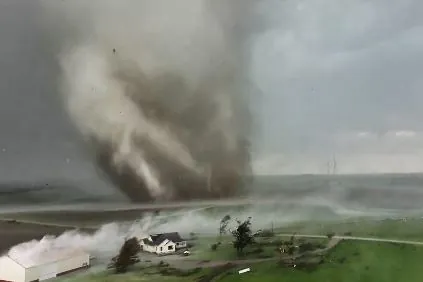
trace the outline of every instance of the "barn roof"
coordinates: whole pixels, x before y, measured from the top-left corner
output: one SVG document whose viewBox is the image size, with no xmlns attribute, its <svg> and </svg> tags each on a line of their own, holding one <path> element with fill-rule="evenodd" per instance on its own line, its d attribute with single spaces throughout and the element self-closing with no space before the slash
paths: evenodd
<svg viewBox="0 0 423 282">
<path fill-rule="evenodd" d="M 65 260 L 72 257 L 84 255 L 90 255 L 84 251 L 77 249 L 73 249 L 58 248 L 54 249 L 46 250 L 36 254 L 28 255 L 20 257 L 16 256 L 8 255 L 8 257 L 16 262 L 25 268 L 29 268 L 50 263 L 57 261 Z"/>
</svg>

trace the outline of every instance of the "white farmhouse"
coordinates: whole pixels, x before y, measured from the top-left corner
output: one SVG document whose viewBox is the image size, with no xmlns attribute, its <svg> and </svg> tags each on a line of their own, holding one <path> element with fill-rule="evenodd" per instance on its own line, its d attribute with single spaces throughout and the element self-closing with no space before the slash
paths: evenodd
<svg viewBox="0 0 423 282">
<path fill-rule="evenodd" d="M 90 261 L 90 254 L 77 250 L 70 250 L 58 249 L 56 250 L 50 250 L 44 253 L 35 260 L 26 258 L 15 258 L 8 255 L 0 257 L 0 281 L 21 282 L 27 282 L 40 281 L 63 275 L 77 270 L 89 267 Z"/>
<path fill-rule="evenodd" d="M 187 244 L 185 240 L 184 241 L 176 231 L 172 233 L 167 233 L 151 235 L 146 238 L 140 240 L 140 244 L 143 251 L 159 254 L 159 255 L 175 253 L 179 249 L 186 248 Z"/>
</svg>

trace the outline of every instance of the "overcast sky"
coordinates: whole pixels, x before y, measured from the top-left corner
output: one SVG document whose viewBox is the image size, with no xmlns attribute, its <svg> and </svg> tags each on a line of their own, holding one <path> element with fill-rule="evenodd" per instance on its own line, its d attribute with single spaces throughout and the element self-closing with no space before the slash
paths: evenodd
<svg viewBox="0 0 423 282">
<path fill-rule="evenodd" d="M 339 172 L 351 173 L 362 172 L 423 171 L 422 136 L 423 122 L 423 16 L 423 2 L 416 0 L 395 1 L 391 0 L 356 1 L 323 0 L 289 1 L 273 1 L 273 5 L 264 5 L 264 11 L 273 22 L 273 28 L 260 37 L 253 52 L 255 60 L 254 74 L 264 94 L 262 126 L 264 140 L 262 147 L 267 156 L 260 161 L 260 171 L 270 173 L 325 172 L 325 163 L 332 154 L 336 155 Z"/>
<path fill-rule="evenodd" d="M 258 173 L 326 173 L 326 163 L 333 154 L 337 159 L 339 173 L 423 171 L 423 105 L 423 2 L 418 0 L 361 0 L 351 1 L 329 0 L 284 1 L 268 0 L 261 2 L 262 12 L 270 22 L 269 29 L 255 39 L 251 53 L 253 57 L 252 74 L 262 92 L 256 118 L 256 137 L 255 168 Z M 95 175 L 93 167 L 85 160 L 77 142 L 77 137 L 64 112 L 57 93 L 57 69 L 54 63 L 54 47 L 45 45 L 36 1 L 14 0 L 1 0 L 0 5 L 0 177 L 4 180 L 54 178 L 65 178 L 91 182 Z"/>
</svg>

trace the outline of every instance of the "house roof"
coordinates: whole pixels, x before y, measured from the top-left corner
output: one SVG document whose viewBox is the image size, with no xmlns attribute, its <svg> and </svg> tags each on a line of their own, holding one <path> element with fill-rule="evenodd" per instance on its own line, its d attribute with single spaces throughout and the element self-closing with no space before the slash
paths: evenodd
<svg viewBox="0 0 423 282">
<path fill-rule="evenodd" d="M 177 232 L 173 232 L 171 233 L 167 233 L 151 235 L 150 237 L 152 241 L 144 239 L 144 243 L 148 244 L 159 245 L 164 241 L 166 240 L 166 239 L 175 243 L 184 241 Z M 148 243 L 145 242 L 148 241 Z"/>
<path fill-rule="evenodd" d="M 145 238 L 143 239 L 142 240 L 145 245 L 154 246 L 153 240 L 152 242 L 149 238 Z"/>
</svg>

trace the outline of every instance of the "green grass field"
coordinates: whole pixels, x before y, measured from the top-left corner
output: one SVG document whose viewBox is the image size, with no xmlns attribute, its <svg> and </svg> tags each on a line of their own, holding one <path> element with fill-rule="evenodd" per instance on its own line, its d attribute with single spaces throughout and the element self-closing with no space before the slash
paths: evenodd
<svg viewBox="0 0 423 282">
<path fill-rule="evenodd" d="M 423 241 L 423 219 L 417 218 L 412 218 L 405 221 L 389 219 L 383 220 L 370 220 L 362 219 L 353 221 L 335 222 L 315 223 L 317 222 L 303 222 L 275 229 L 275 232 L 280 233 L 291 233 L 325 235 L 330 232 L 334 232 L 338 235 L 342 235 L 348 232 L 350 232 L 352 236 L 375 237 L 381 238 L 394 239 Z"/>
<path fill-rule="evenodd" d="M 190 250 L 192 254 L 189 258 L 201 260 L 219 260 L 221 261 L 243 259 L 250 259 L 267 258 L 279 256 L 278 248 L 281 246 L 281 241 L 289 240 L 289 238 L 274 237 L 268 238 L 257 238 L 256 241 L 260 245 L 248 247 L 245 249 L 245 253 L 242 257 L 238 257 L 232 242 L 233 238 L 229 236 L 225 236 L 222 240 L 222 244 L 215 250 L 211 250 L 211 245 L 216 242 L 216 238 L 201 238 L 196 241 L 196 246 Z M 304 241 L 314 243 L 319 243 L 323 245 L 327 245 L 328 239 L 298 238 L 298 243 Z M 258 248 L 262 251 L 257 252 Z"/>
<path fill-rule="evenodd" d="M 221 282 L 233 282 L 237 281 L 250 282 L 256 281 L 269 282 L 372 282 L 396 282 L 400 281 L 415 282 L 422 282 L 421 260 L 423 262 L 423 247 L 388 243 L 343 241 L 326 255 L 322 264 L 318 265 L 312 270 L 284 266 L 275 261 L 236 266 L 232 270 L 222 273 L 212 281 Z M 136 282 L 143 281 L 160 282 L 167 281 L 171 282 L 198 281 L 204 275 L 212 271 L 207 269 L 198 270 L 198 272 L 187 276 L 171 275 L 162 275 L 158 267 L 143 269 L 135 267 L 134 271 L 122 275 L 118 275 L 105 272 L 60 280 L 65 282 L 98 282 L 131 281 Z M 240 275 L 236 271 L 245 267 L 251 267 L 251 272 Z"/>
<path fill-rule="evenodd" d="M 320 265 L 314 270 L 303 270 L 281 266 L 274 262 L 261 263 L 249 266 L 253 270 L 249 273 L 240 275 L 235 271 L 219 276 L 222 278 L 215 280 L 222 282 L 248 281 L 279 282 L 353 282 L 396 282 L 401 281 L 414 282 L 418 282 L 422 281 L 422 269 L 421 262 L 423 259 L 423 248 L 407 245 L 399 245 L 387 243 L 361 242 L 343 241 L 329 253 L 325 259 L 324 263 Z"/>
</svg>

